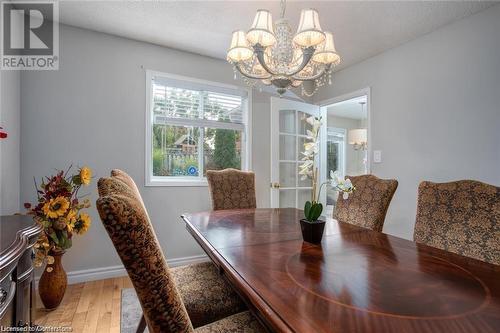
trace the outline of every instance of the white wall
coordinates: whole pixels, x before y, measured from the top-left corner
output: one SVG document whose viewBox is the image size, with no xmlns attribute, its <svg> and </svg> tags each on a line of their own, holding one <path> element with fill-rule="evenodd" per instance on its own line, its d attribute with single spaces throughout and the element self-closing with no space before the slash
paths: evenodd
<svg viewBox="0 0 500 333">
<path fill-rule="evenodd" d="M 20 72 L 16 71 L 0 71 L 0 84 L 1 88 L 0 107 L 0 127 L 3 127 L 3 131 L 8 132 L 8 138 L 0 140 L 0 215 L 8 215 L 16 213 L 20 211 L 20 131 Z"/>
<path fill-rule="evenodd" d="M 179 258 L 204 253 L 187 232 L 180 218 L 181 213 L 211 209 L 207 187 L 144 187 L 145 121 L 145 69 L 149 69 L 230 84 L 241 84 L 240 80 L 234 81 L 231 66 L 223 61 L 72 27 L 61 26 L 60 70 L 51 72 L 24 72 L 21 79 L 22 99 L 22 111 L 21 196 L 23 201 L 33 201 L 35 197 L 33 186 L 33 176 L 39 178 L 52 172 L 56 168 L 65 168 L 71 163 L 76 166 L 88 165 L 95 171 L 95 179 L 88 191 L 91 195 L 93 226 L 84 237 L 75 237 L 73 246 L 64 257 L 65 268 L 69 271 L 106 267 L 121 264 L 99 219 L 95 208 L 96 192 L 96 182 L 99 177 L 108 176 L 111 169 L 120 168 L 126 171 L 136 180 L 167 258 Z M 258 206 L 267 206 L 269 201 L 269 97 L 255 93 L 253 112 L 253 168 L 257 174 Z"/>
<path fill-rule="evenodd" d="M 316 102 L 371 86 L 371 115 L 372 149 L 382 150 L 383 163 L 371 165 L 373 173 L 384 178 L 396 178 L 400 183 L 390 208 L 384 229 L 388 233 L 411 239 L 414 225 L 418 183 L 423 180 L 442 182 L 459 179 L 474 179 L 500 186 L 500 4 L 444 27 L 436 31 L 334 74 L 332 87 L 321 91 L 315 98 Z"/>
</svg>

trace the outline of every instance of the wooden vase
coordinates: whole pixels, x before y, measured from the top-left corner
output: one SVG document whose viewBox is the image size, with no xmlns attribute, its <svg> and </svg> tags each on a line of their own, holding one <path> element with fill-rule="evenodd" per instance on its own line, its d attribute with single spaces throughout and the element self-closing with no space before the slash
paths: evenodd
<svg viewBox="0 0 500 333">
<path fill-rule="evenodd" d="M 54 258 L 54 262 L 51 264 L 47 264 L 40 278 L 38 288 L 40 297 L 46 309 L 54 309 L 58 307 L 64 296 L 67 286 L 67 276 L 62 264 L 62 257 L 65 252 L 59 252 L 51 254 Z M 47 268 L 53 268 L 49 273 Z"/>
</svg>

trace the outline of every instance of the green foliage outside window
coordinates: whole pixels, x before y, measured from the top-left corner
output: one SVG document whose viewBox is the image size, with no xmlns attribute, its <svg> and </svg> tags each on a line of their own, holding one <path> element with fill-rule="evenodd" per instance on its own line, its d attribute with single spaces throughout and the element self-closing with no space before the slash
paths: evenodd
<svg viewBox="0 0 500 333">
<path fill-rule="evenodd" d="M 215 135 L 215 139 L 213 157 L 213 162 L 216 168 L 216 169 L 235 168 L 240 168 L 240 159 L 237 153 L 236 146 L 236 135 L 235 131 L 231 130 L 217 129 Z"/>
</svg>

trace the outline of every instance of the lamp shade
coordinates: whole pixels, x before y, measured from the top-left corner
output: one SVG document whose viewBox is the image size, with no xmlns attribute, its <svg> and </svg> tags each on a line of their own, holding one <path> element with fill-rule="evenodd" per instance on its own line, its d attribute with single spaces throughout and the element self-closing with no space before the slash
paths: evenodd
<svg viewBox="0 0 500 333">
<path fill-rule="evenodd" d="M 366 144 L 367 142 L 367 129 L 362 128 L 364 129 L 355 129 L 349 130 L 348 135 L 348 143 L 352 145 L 356 144 L 360 145 L 361 144 Z"/>
<path fill-rule="evenodd" d="M 259 9 L 257 12 L 252 25 L 246 36 L 248 41 L 252 45 L 259 44 L 265 47 L 273 45 L 276 41 L 273 28 L 272 18 L 272 14 L 267 10 Z"/>
<path fill-rule="evenodd" d="M 330 32 L 325 32 L 325 39 L 318 47 L 313 56 L 313 61 L 324 64 L 332 64 L 337 65 L 340 61 L 340 57 L 336 51 L 334 43 L 333 34 Z"/>
<path fill-rule="evenodd" d="M 240 30 L 241 31 L 234 31 L 232 35 L 231 45 L 227 53 L 227 59 L 233 62 L 238 62 L 247 60 L 251 58 L 253 54 L 253 52 L 248 46 L 245 34 L 245 32 Z"/>
<path fill-rule="evenodd" d="M 325 34 L 322 32 L 319 21 L 319 15 L 317 11 L 313 9 L 306 9 L 302 10 L 299 24 L 297 32 L 293 39 L 296 44 L 303 47 L 307 47 L 314 46 L 319 44 L 325 40 Z"/>
</svg>

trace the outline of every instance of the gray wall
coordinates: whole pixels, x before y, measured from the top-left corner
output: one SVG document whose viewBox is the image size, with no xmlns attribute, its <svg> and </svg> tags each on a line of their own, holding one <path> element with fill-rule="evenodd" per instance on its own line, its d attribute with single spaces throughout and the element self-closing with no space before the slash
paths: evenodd
<svg viewBox="0 0 500 333">
<path fill-rule="evenodd" d="M 321 91 L 314 99 L 318 102 L 367 87 L 371 87 L 372 149 L 382 150 L 383 164 L 372 164 L 372 172 L 381 177 L 398 179 L 399 187 L 391 205 L 384 229 L 385 232 L 407 238 L 412 238 L 416 208 L 417 188 L 420 181 L 427 180 L 441 182 L 465 178 L 479 180 L 500 186 L 500 4 L 488 9 L 339 72 L 334 74 L 332 87 Z"/>
<path fill-rule="evenodd" d="M 181 213 L 211 209 L 207 187 L 144 187 L 145 151 L 145 72 L 144 68 L 231 84 L 241 84 L 240 80 L 234 81 L 231 66 L 223 61 L 72 27 L 61 26 L 60 70 L 51 72 L 24 72 L 21 79 L 22 99 L 22 110 L 21 197 L 23 201 L 34 201 L 33 176 L 38 178 L 51 173 L 56 168 L 66 168 L 71 162 L 76 166 L 88 165 L 95 171 L 95 179 L 91 187 L 85 190 L 90 193 L 93 206 L 90 211 L 93 219 L 93 226 L 85 236 L 74 238 L 74 246 L 64 257 L 65 268 L 70 271 L 111 266 L 121 264 L 95 211 L 96 182 L 99 177 L 107 176 L 112 168 L 120 168 L 126 171 L 136 180 L 167 258 L 178 258 L 202 254 L 202 250 L 187 233 L 180 218 Z M 269 97 L 255 93 L 253 112 L 253 164 L 257 174 L 258 204 L 262 207 L 268 205 L 269 199 Z"/>
<path fill-rule="evenodd" d="M 20 72 L 16 71 L 0 71 L 0 84 L 1 88 L 0 105 L 0 125 L 8 134 L 8 138 L 0 140 L 0 215 L 7 215 L 19 212 L 20 206 L 20 113 Z"/>
</svg>

